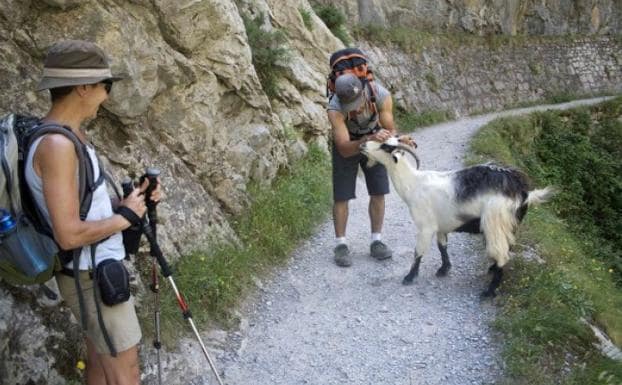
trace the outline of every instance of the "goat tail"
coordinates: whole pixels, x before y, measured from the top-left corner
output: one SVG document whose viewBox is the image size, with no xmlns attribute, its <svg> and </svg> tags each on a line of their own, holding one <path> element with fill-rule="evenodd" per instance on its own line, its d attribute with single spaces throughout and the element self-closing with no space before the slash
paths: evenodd
<svg viewBox="0 0 622 385">
<path fill-rule="evenodd" d="M 553 187 L 547 186 L 546 188 L 533 190 L 529 192 L 523 204 L 529 206 L 535 206 L 546 202 L 556 193 Z"/>
</svg>

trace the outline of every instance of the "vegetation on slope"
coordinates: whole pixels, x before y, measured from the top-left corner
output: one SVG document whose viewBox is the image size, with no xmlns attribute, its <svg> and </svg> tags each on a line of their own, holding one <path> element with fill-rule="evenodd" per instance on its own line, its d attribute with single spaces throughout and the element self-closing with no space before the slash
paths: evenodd
<svg viewBox="0 0 622 385">
<path fill-rule="evenodd" d="M 252 204 L 245 214 L 230 221 L 240 240 L 240 245 L 219 245 L 210 250 L 201 250 L 182 258 L 175 267 L 175 280 L 187 299 L 196 321 L 199 325 L 211 320 L 226 323 L 233 320 L 232 310 L 253 283 L 253 279 L 260 276 L 276 265 L 283 263 L 300 241 L 310 236 L 318 224 L 326 219 L 331 203 L 330 165 L 326 154 L 316 147 L 311 147 L 307 156 L 281 175 L 269 188 L 251 187 Z M 168 342 L 187 329 L 186 321 L 182 317 L 168 284 L 162 284 L 162 329 Z M 142 325 L 147 329 L 152 328 L 150 301 L 144 301 Z"/>
<path fill-rule="evenodd" d="M 583 320 L 602 328 L 618 346 L 622 346 L 622 205 L 622 97 L 598 106 L 561 112 L 543 112 L 520 118 L 506 118 L 497 120 L 483 128 L 473 140 L 470 163 L 493 160 L 520 167 L 532 177 L 536 186 L 555 185 L 559 192 L 553 202 L 529 212 L 518 241 L 526 253 L 533 247 L 544 262 L 540 263 L 532 259 L 516 258 L 503 287 L 502 307 L 496 325 L 503 333 L 508 377 L 503 384 L 622 384 L 622 364 L 606 358 L 594 347 L 595 337 Z"/>
</svg>

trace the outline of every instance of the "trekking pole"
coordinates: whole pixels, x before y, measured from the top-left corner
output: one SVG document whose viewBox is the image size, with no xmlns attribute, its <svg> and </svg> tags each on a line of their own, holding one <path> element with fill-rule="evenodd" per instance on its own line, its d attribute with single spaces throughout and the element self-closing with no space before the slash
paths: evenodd
<svg viewBox="0 0 622 385">
<path fill-rule="evenodd" d="M 158 379 L 158 384 L 161 385 L 162 384 L 161 363 L 160 353 L 161 345 L 160 314 L 159 284 L 159 280 L 158 275 L 156 261 L 154 257 L 152 267 L 152 284 L 149 286 L 154 294 L 154 303 L 155 309 L 154 313 L 155 335 L 153 345 L 156 350 L 157 359 Z"/>
<path fill-rule="evenodd" d="M 157 263 L 155 258 L 152 259 L 152 270 L 151 274 L 152 282 L 150 286 L 151 291 L 154 293 L 154 323 L 155 333 L 153 345 L 156 350 L 157 366 L 158 384 L 162 385 L 161 356 L 160 357 L 161 343 L 160 312 L 159 287 L 159 281 L 157 269 Z M 124 198 L 125 198 L 134 190 L 133 181 L 128 177 L 126 177 L 121 184 L 122 186 Z M 147 218 L 143 218 L 143 222 L 147 220 Z"/>
<path fill-rule="evenodd" d="M 200 345 L 206 359 L 219 384 L 224 385 L 202 339 L 194 323 L 191 312 L 187 303 L 175 284 L 170 267 L 163 254 L 156 239 L 156 231 L 157 217 L 156 206 L 157 202 L 151 202 L 148 198 L 157 185 L 157 178 L 160 173 L 158 169 L 148 168 L 145 176 L 149 181 L 149 186 L 145 193 L 147 200 L 148 215 L 147 216 L 149 220 L 143 220 L 142 229 L 150 245 L 150 253 L 157 261 L 160 267 L 160 271 L 164 278 L 168 280 L 173 290 L 182 313 L 183 317 L 187 319 Z"/>
</svg>

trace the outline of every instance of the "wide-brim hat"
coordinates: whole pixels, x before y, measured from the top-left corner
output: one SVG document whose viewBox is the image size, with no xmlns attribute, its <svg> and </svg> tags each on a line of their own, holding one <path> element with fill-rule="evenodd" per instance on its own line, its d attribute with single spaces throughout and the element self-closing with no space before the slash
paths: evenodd
<svg viewBox="0 0 622 385">
<path fill-rule="evenodd" d="M 335 93 L 339 99 L 339 101 L 342 111 L 348 113 L 359 109 L 364 104 L 366 97 L 365 91 L 361 80 L 353 74 L 348 73 L 338 77 L 335 82 Z"/>
<path fill-rule="evenodd" d="M 106 80 L 113 82 L 124 79 L 123 75 L 113 75 L 109 65 L 108 59 L 104 52 L 96 45 L 90 42 L 79 40 L 65 40 L 53 44 L 48 51 L 44 62 L 43 75 L 36 89 L 38 91 L 60 87 L 81 85 L 86 84 L 94 84 Z"/>
</svg>

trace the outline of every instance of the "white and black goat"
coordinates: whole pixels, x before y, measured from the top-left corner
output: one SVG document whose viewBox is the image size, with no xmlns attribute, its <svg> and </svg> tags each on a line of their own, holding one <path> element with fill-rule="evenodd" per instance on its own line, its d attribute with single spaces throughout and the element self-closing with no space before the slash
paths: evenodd
<svg viewBox="0 0 622 385">
<path fill-rule="evenodd" d="M 486 291 L 481 294 L 485 297 L 493 297 L 502 279 L 503 267 L 509 260 L 509 249 L 515 240 L 514 234 L 517 226 L 525 215 L 529 206 L 545 202 L 554 191 L 550 188 L 530 190 L 530 184 L 526 175 L 515 169 L 502 167 L 492 164 L 478 165 L 458 170 L 441 172 L 437 171 L 419 170 L 419 160 L 411 147 L 397 142 L 396 138 L 392 138 L 383 143 L 368 141 L 360 145 L 361 152 L 369 158 L 371 167 L 377 161 L 385 166 L 397 192 L 406 203 L 418 230 L 414 262 L 409 272 L 403 279 L 403 284 L 410 284 L 418 274 L 421 258 L 428 250 L 435 233 L 443 263 L 436 273 L 438 277 L 446 275 L 451 266 L 447 251 L 447 234 L 453 232 L 484 233 L 487 254 L 494 262 L 489 271 L 493 273 L 493 277 Z M 404 156 L 405 152 L 411 154 L 417 162 L 416 169 Z"/>
</svg>

